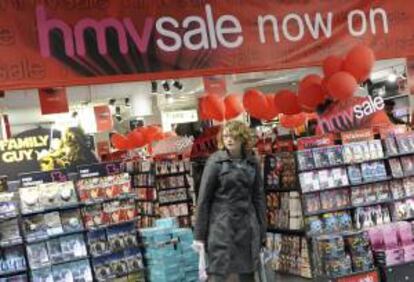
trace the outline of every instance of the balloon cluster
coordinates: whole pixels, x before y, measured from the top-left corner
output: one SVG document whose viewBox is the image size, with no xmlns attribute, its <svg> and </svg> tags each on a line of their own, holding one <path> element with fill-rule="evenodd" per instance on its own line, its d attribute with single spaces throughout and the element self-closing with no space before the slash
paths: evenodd
<svg viewBox="0 0 414 282">
<path fill-rule="evenodd" d="M 298 89 L 297 93 L 286 89 L 280 91 L 275 94 L 265 95 L 258 90 L 252 89 L 245 92 L 241 103 L 235 94 L 231 94 L 223 98 L 215 94 L 209 94 L 200 99 L 200 114 L 202 119 L 213 119 L 217 121 L 227 120 L 236 117 L 245 111 L 255 118 L 263 120 L 270 120 L 279 115 L 282 126 L 289 128 L 295 128 L 302 125 L 306 122 L 306 113 L 314 113 L 319 106 L 331 101 L 343 101 L 351 98 L 358 88 L 358 84 L 368 79 L 375 62 L 374 52 L 370 48 L 363 45 L 357 45 L 348 52 L 344 58 L 337 56 L 330 56 L 325 59 L 322 66 L 324 77 L 317 74 L 311 74 L 304 77 L 299 83 Z"/>
<path fill-rule="evenodd" d="M 199 108 L 200 116 L 201 120 L 205 120 L 212 119 L 218 121 L 229 120 L 234 118 L 238 116 L 244 112 L 244 107 L 239 99 L 236 94 L 230 94 L 223 98 L 216 94 L 209 94 L 204 96 L 199 99 Z"/>
<path fill-rule="evenodd" d="M 126 136 L 118 133 L 111 134 L 111 142 L 113 146 L 117 149 L 122 150 L 130 150 L 142 147 L 152 143 L 153 142 L 162 140 L 176 135 L 174 132 L 166 132 L 164 133 L 160 127 L 151 125 L 152 126 L 139 127 L 128 133 Z"/>
</svg>

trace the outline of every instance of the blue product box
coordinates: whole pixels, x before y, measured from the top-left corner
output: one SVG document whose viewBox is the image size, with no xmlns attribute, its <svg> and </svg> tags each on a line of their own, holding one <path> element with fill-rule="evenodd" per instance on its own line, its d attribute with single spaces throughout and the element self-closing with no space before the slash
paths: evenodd
<svg viewBox="0 0 414 282">
<path fill-rule="evenodd" d="M 167 218 L 159 219 L 155 221 L 155 225 L 156 227 L 167 228 L 178 228 L 179 226 L 177 219 L 178 218 L 169 217 L 171 218 Z"/>
</svg>

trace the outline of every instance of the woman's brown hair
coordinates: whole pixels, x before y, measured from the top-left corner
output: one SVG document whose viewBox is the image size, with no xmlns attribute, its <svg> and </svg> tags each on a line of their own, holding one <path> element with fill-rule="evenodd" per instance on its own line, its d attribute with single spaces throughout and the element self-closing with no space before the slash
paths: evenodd
<svg viewBox="0 0 414 282">
<path fill-rule="evenodd" d="M 223 125 L 218 136 L 218 147 L 220 150 L 224 150 L 225 148 L 223 141 L 223 133 L 226 129 L 234 139 L 241 141 L 242 145 L 243 152 L 245 153 L 252 149 L 254 145 L 254 137 L 252 132 L 250 128 L 244 123 L 240 121 L 231 121 Z"/>
</svg>

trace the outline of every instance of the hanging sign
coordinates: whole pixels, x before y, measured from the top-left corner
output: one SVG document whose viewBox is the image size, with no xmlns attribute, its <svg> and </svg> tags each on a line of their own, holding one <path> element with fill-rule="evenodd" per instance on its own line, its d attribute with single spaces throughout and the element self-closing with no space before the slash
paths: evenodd
<svg viewBox="0 0 414 282">
<path fill-rule="evenodd" d="M 373 49 L 378 59 L 414 56 L 414 37 L 411 28 L 414 24 L 414 9 L 408 9 L 407 0 L 378 0 L 366 1 L 354 0 L 344 1 L 340 0 L 274 1 L 252 0 L 248 1 L 230 0 L 191 1 L 155 0 L 37 1 L 1 0 L 0 5 L 0 89 L 35 88 L 145 80 L 159 80 L 173 77 L 208 76 L 220 74 L 294 68 L 319 65 L 327 55 L 342 53 L 361 41 Z"/>
</svg>

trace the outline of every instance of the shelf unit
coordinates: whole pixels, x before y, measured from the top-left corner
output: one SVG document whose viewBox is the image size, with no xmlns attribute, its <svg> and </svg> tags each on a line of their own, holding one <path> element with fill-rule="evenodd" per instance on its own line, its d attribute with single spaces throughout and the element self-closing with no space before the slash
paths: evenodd
<svg viewBox="0 0 414 282">
<path fill-rule="evenodd" d="M 330 189 L 302 192 L 302 196 L 314 193 L 323 193 L 329 191 L 341 189 L 349 189 L 350 193 L 354 189 L 361 189 L 367 185 L 381 183 L 386 183 L 388 188 L 388 198 L 380 200 L 358 204 L 352 204 L 352 197 L 349 200 L 350 205 L 324 210 L 320 210 L 313 212 L 306 212 L 305 204 L 303 205 L 303 209 L 305 218 L 320 215 L 333 213 L 341 211 L 350 211 L 353 218 L 354 210 L 372 206 L 383 206 L 387 208 L 391 215 L 391 221 L 406 220 L 414 219 L 414 215 L 412 218 L 396 219 L 395 210 L 394 206 L 396 202 L 406 199 L 414 198 L 414 195 L 407 195 L 403 197 L 394 198 L 392 194 L 391 187 L 387 184 L 394 180 L 402 179 L 413 176 L 409 174 L 402 177 L 392 177 L 391 168 L 390 164 L 387 162 L 391 159 L 399 158 L 414 155 L 414 152 L 405 153 L 393 155 L 385 155 L 385 149 L 383 144 L 382 147 L 385 157 L 357 162 L 357 164 L 370 163 L 374 161 L 380 161 L 384 162 L 387 172 L 387 176 L 379 179 L 375 179 L 347 185 Z M 372 281 L 380 281 L 379 272 L 375 269 L 373 270 L 368 270 L 365 272 L 355 272 L 348 275 L 337 277 L 326 277 L 322 276 L 317 273 L 314 273 L 314 277 L 319 281 L 333 282 L 340 281 L 355 281 L 351 279 L 372 279 Z M 314 238 L 324 235 L 340 235 L 348 232 L 346 231 L 323 232 L 325 234 L 308 234 L 309 230 L 304 230 L 308 238 L 308 242 L 311 248 Z M 346 163 L 339 165 L 334 165 L 330 167 L 307 169 L 299 171 L 299 173 L 341 167 L 346 167 L 356 164 L 354 163 Z M 402 280 L 385 280 L 388 281 L 404 281 Z M 411 274 L 413 280 L 408 281 L 414 281 L 414 275 Z M 353 225 L 355 224 L 354 219 L 353 220 Z M 380 273 L 384 273 L 383 269 Z M 314 261 L 313 264 L 315 266 Z"/>
<path fill-rule="evenodd" d="M 296 178 L 296 167 L 295 163 L 294 152 L 282 152 L 280 153 L 268 154 L 264 156 L 264 187 L 266 196 L 268 223 L 267 234 L 273 234 L 268 240 L 267 247 L 271 249 L 274 253 L 274 257 L 279 259 L 274 264 L 276 272 L 309 278 L 310 278 L 310 272 L 309 253 L 307 249 L 303 250 L 303 243 L 306 239 L 303 227 L 303 222 L 302 211 L 300 205 L 300 192 Z M 288 254 L 294 250 L 295 254 L 290 256 Z M 281 217 L 276 218 L 276 215 L 284 217 L 282 221 Z M 309 269 L 307 274 L 303 269 Z M 273 248 L 280 245 L 280 249 Z M 291 209 L 297 209 L 295 213 Z M 294 203 L 298 203 L 296 208 Z M 274 225 L 272 224 L 274 215 Z"/>
</svg>

